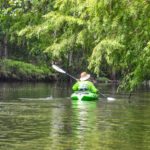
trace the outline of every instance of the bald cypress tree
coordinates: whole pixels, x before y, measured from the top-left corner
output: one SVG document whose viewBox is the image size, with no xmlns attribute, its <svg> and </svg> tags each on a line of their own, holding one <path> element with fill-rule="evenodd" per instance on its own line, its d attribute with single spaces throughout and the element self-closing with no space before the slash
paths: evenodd
<svg viewBox="0 0 150 150">
<path fill-rule="evenodd" d="M 101 77 L 101 76 L 112 77 L 123 81 L 120 87 L 124 87 L 128 90 L 133 91 L 136 87 L 141 85 L 144 80 L 149 80 L 150 76 L 149 75 L 149 53 L 150 21 L 149 19 L 150 15 L 149 11 L 150 7 L 149 0 L 136 0 L 132 1 L 128 0 L 59 0 L 26 1 L 20 0 L 15 1 L 7 0 L 9 7 L 5 11 L 7 10 L 13 19 L 7 33 L 8 42 L 16 43 L 24 49 L 23 54 L 27 51 L 30 58 L 35 57 L 42 62 L 55 62 L 60 64 L 64 67 L 71 67 L 71 69 L 77 72 L 85 69 Z M 3 10 L 1 11 L 4 20 L 6 20 Z M 1 24 L 0 28 L 2 28 Z"/>
</svg>

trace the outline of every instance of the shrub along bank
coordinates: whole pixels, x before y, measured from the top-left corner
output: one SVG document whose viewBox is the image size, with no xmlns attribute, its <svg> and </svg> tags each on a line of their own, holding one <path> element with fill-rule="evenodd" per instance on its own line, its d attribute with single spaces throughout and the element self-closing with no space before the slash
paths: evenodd
<svg viewBox="0 0 150 150">
<path fill-rule="evenodd" d="M 0 62 L 0 80 L 26 80 L 40 80 L 52 80 L 54 76 L 50 70 L 46 65 L 44 66 L 36 66 L 32 64 L 19 61 L 16 61 L 8 59 L 1 59 Z"/>
</svg>

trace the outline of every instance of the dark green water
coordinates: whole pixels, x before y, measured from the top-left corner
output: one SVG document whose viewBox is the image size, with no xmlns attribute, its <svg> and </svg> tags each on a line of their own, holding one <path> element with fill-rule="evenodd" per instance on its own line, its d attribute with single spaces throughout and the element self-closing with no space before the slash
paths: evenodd
<svg viewBox="0 0 150 150">
<path fill-rule="evenodd" d="M 37 84 L 29 83 L 0 83 L 0 150 L 150 150 L 150 91 L 145 89 L 134 93 L 131 99 L 129 100 L 127 95 L 120 94 L 116 94 L 116 90 L 110 86 L 102 85 L 103 93 L 108 96 L 117 98 L 116 100 L 111 102 L 101 97 L 98 101 L 89 102 L 83 101 L 84 102 L 70 100 L 69 97 L 72 92 L 70 88 L 72 84 L 62 83 L 35 83 Z"/>
</svg>

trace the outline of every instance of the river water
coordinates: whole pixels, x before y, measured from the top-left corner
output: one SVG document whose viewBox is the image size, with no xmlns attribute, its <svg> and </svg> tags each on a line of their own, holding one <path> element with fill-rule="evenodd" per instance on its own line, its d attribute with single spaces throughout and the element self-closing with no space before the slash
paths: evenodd
<svg viewBox="0 0 150 150">
<path fill-rule="evenodd" d="M 150 150 L 150 91 L 145 88 L 134 93 L 129 100 L 128 95 L 121 93 L 116 93 L 116 89 L 114 86 L 102 84 L 96 86 L 104 90 L 100 91 L 107 96 L 116 98 L 116 101 L 109 101 L 102 97 L 101 97 L 96 101 L 72 101 L 69 97 L 72 92 L 71 88 L 72 84 L 57 82 L 59 83 L 0 83 L 0 150 Z"/>
</svg>

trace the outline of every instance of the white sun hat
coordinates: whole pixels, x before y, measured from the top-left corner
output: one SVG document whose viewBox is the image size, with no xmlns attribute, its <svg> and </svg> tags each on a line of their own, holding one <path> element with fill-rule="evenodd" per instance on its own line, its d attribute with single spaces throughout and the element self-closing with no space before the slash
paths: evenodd
<svg viewBox="0 0 150 150">
<path fill-rule="evenodd" d="M 90 78 L 90 74 L 85 73 L 87 72 L 82 72 L 80 76 L 80 80 L 83 81 L 88 80 Z"/>
</svg>

